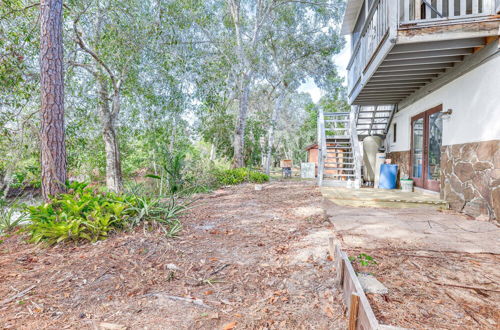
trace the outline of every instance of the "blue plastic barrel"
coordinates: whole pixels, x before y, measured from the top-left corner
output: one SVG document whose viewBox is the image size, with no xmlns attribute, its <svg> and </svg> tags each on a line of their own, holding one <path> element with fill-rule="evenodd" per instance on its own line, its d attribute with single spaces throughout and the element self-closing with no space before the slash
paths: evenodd
<svg viewBox="0 0 500 330">
<path fill-rule="evenodd" d="M 398 169 L 398 165 L 396 164 L 382 164 L 380 170 L 379 188 L 386 189 L 396 189 L 396 182 Z"/>
</svg>

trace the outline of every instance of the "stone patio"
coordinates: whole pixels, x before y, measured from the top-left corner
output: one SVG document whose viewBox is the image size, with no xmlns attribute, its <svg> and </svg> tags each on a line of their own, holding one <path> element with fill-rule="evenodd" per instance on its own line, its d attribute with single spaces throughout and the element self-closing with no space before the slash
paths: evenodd
<svg viewBox="0 0 500 330">
<path fill-rule="evenodd" d="M 339 205 L 358 207 L 373 207 L 377 208 L 381 207 L 402 208 L 429 207 L 440 209 L 444 209 L 448 208 L 448 203 L 440 199 L 437 195 L 418 192 L 405 192 L 396 189 L 392 190 L 368 188 L 353 189 L 342 187 L 322 187 L 321 191 L 324 196 Z"/>
<path fill-rule="evenodd" d="M 345 188 L 337 188 L 325 187 L 321 189 L 325 200 L 325 210 L 330 221 L 334 226 L 336 231 L 342 238 L 342 244 L 352 248 L 356 247 L 373 249 L 395 247 L 414 250 L 433 251 L 448 251 L 472 253 L 500 253 L 500 227 L 493 223 L 484 221 L 470 220 L 464 216 L 453 211 L 441 210 L 446 207 L 446 203 L 433 196 L 419 193 L 406 193 L 396 190 L 391 191 L 365 188 L 357 190 Z"/>
</svg>

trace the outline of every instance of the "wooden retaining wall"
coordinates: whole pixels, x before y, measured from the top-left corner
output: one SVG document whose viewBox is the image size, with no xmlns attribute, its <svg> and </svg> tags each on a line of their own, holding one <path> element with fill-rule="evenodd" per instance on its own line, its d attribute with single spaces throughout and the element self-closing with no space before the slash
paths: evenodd
<svg viewBox="0 0 500 330">
<path fill-rule="evenodd" d="M 381 325 L 376 318 L 368 300 L 361 285 L 349 259 L 346 253 L 342 251 L 339 245 L 336 245 L 333 252 L 333 237 L 330 241 L 330 253 L 334 252 L 334 259 L 336 266 L 336 280 L 335 282 L 338 289 L 342 291 L 344 305 L 347 307 L 347 314 L 349 318 L 348 329 L 353 330 L 357 329 L 361 330 L 390 329 L 402 329 L 396 327 Z"/>
</svg>

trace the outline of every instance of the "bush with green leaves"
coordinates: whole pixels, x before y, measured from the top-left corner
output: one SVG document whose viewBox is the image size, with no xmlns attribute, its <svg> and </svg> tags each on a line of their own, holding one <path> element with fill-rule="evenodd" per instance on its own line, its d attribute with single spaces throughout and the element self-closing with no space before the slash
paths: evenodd
<svg viewBox="0 0 500 330">
<path fill-rule="evenodd" d="M 219 170 L 215 170 L 214 173 L 218 183 L 222 185 L 233 185 L 240 184 L 245 182 L 262 183 L 269 181 L 269 177 L 265 174 L 245 168 L 235 168 L 237 169 Z"/>
<path fill-rule="evenodd" d="M 30 222 L 26 228 L 30 236 L 30 241 L 35 243 L 45 242 L 50 245 L 62 242 L 73 241 L 87 241 L 94 242 L 107 238 L 113 232 L 134 227 L 142 223 L 148 226 L 156 226 L 162 229 L 167 236 L 173 236 L 179 232 L 180 228 L 179 216 L 186 210 L 186 206 L 178 203 L 176 199 L 172 198 L 167 202 L 154 198 L 132 194 L 120 194 L 99 191 L 88 188 L 86 184 L 76 182 L 68 185 L 68 193 L 58 195 L 45 204 L 26 208 Z"/>
</svg>

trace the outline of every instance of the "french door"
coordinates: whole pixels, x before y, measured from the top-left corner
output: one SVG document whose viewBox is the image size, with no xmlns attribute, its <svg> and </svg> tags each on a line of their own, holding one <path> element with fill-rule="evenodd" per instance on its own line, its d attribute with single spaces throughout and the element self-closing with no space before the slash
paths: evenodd
<svg viewBox="0 0 500 330">
<path fill-rule="evenodd" d="M 441 115 L 442 105 L 440 105 L 412 117 L 411 122 L 412 133 L 411 144 L 411 175 L 416 186 L 426 189 L 435 191 L 439 191 L 440 187 L 440 173 L 441 167 L 440 163 L 441 157 L 442 133 L 442 119 Z"/>
</svg>

